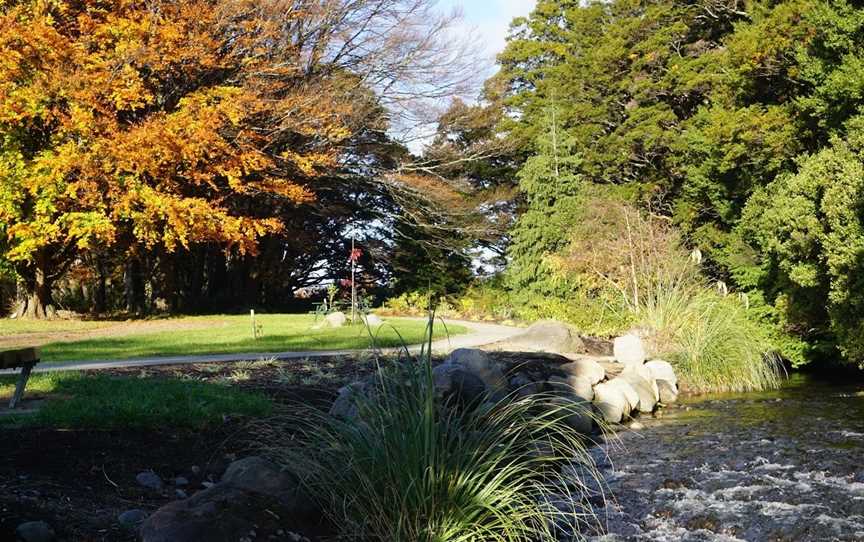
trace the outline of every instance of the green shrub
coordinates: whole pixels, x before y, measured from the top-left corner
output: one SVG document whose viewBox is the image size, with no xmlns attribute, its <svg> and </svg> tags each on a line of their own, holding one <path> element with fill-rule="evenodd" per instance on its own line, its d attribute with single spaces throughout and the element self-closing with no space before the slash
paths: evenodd
<svg viewBox="0 0 864 542">
<path fill-rule="evenodd" d="M 266 454 L 299 476 L 343 537 L 350 539 L 415 542 L 555 541 L 555 530 L 565 524 L 578 533 L 597 521 L 586 499 L 590 487 L 600 487 L 594 476 L 593 464 L 581 436 L 564 422 L 571 410 L 545 396 L 509 400 L 478 406 L 443 404 L 435 399 L 429 363 L 415 363 L 379 372 L 372 391 L 359 404 L 358 420 L 346 420 L 304 408 L 268 421 L 260 435 Z"/>
</svg>

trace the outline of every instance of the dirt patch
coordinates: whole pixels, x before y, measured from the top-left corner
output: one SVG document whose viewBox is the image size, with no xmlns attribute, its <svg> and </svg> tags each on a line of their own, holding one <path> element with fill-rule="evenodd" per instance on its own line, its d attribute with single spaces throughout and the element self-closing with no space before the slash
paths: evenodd
<svg viewBox="0 0 864 542">
<path fill-rule="evenodd" d="M 104 321 L 104 327 L 89 328 L 74 330 L 22 332 L 6 335 L 0 335 L 0 350 L 24 347 L 40 346 L 51 343 L 62 342 L 71 342 L 99 338 L 156 333 L 166 331 L 176 331 L 205 329 L 228 326 L 229 322 L 219 319 L 203 319 L 194 321 L 172 320 L 163 320 L 131 321 L 122 322 Z"/>
<path fill-rule="evenodd" d="M 244 421 L 228 420 L 222 424 L 198 431 L 162 429 L 105 431 L 4 428 L 0 431 L 0 540 L 14 540 L 14 528 L 26 521 L 47 521 L 56 532 L 59 541 L 135 541 L 135 534 L 124 530 L 117 522 L 118 515 L 126 510 L 141 509 L 150 512 L 178 498 L 177 490 L 191 494 L 218 480 L 231 460 L 249 454 L 253 437 Z M 100 372 L 117 376 L 186 378 L 226 382 L 245 389 L 261 391 L 283 405 L 301 403 L 326 409 L 339 387 L 374 370 L 374 363 L 360 358 L 340 357 L 310 360 L 294 360 L 283 362 L 247 362 L 107 370 Z M 136 475 L 150 469 L 167 482 L 161 491 L 149 490 L 136 483 Z M 189 484 L 180 486 L 170 483 L 178 477 L 185 478 Z"/>
</svg>

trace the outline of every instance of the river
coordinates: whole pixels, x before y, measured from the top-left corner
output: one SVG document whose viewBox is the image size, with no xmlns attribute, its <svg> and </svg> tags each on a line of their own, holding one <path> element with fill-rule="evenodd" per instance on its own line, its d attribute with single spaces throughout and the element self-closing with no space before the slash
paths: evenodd
<svg viewBox="0 0 864 542">
<path fill-rule="evenodd" d="M 626 430 L 594 450 L 608 485 L 606 505 L 598 510 L 606 532 L 589 538 L 596 541 L 864 541 L 864 384 L 827 384 L 796 374 L 779 390 L 757 393 L 707 395 L 688 399 L 661 412 L 659 417 L 641 417 L 633 430 Z"/>
</svg>

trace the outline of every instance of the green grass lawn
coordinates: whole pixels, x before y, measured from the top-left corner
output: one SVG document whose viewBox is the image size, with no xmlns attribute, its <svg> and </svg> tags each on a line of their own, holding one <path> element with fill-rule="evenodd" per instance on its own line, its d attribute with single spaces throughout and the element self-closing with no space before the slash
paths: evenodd
<svg viewBox="0 0 864 542">
<path fill-rule="evenodd" d="M 249 316 L 191 317 L 172 320 L 177 329 L 172 331 L 140 332 L 92 338 L 70 342 L 54 342 L 42 346 L 42 361 L 59 362 L 111 359 L 128 359 L 141 357 L 210 354 L 278 352 L 290 351 L 362 349 L 371 347 L 370 335 L 364 326 L 347 326 L 342 328 L 316 330 L 312 329 L 314 322 L 311 315 L 258 315 L 257 320 L 263 335 L 256 340 L 251 337 L 252 332 Z M 422 343 L 426 325 L 424 321 L 392 318 L 375 333 L 375 344 L 381 348 Z M 435 330 L 435 338 L 464 333 L 468 330 L 461 326 L 448 326 L 447 331 L 438 323 Z"/>
<path fill-rule="evenodd" d="M 36 413 L 0 416 L 0 425 L 20 425 L 62 428 L 87 428 L 94 429 L 166 427 L 201 428 L 214 423 L 221 423 L 225 415 L 266 416 L 272 409 L 272 402 L 263 395 L 239 390 L 230 386 L 193 380 L 120 377 L 87 374 L 82 372 L 35 373 L 30 379 L 25 396 L 47 395 L 45 402 Z M 2 376 L 0 380 L 0 401 L 7 401 L 12 394 L 17 376 Z"/>
</svg>

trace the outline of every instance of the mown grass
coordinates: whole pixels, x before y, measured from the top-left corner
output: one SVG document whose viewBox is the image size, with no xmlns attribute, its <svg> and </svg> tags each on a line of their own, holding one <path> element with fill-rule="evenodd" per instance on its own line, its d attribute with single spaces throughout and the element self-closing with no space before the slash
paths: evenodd
<svg viewBox="0 0 864 542">
<path fill-rule="evenodd" d="M 371 347 L 371 341 L 367 327 L 359 325 L 332 329 L 311 329 L 315 323 L 311 315 L 258 315 L 256 319 L 262 335 L 254 340 L 249 316 L 228 315 L 176 319 L 177 331 L 137 332 L 133 334 L 91 338 L 77 341 L 48 343 L 42 347 L 42 361 L 62 362 L 168 356 L 299 351 L 364 349 Z M 425 322 L 407 319 L 388 319 L 386 324 L 374 332 L 376 347 L 391 347 L 420 343 L 424 336 Z M 442 329 L 437 330 L 435 338 L 467 332 L 464 326 L 448 326 L 446 332 Z"/>
<path fill-rule="evenodd" d="M 119 377 L 68 372 L 36 373 L 31 376 L 24 398 L 45 395 L 45 403 L 34 413 L 7 415 L 0 418 L 0 425 L 17 425 L 62 428 L 84 428 L 97 429 L 162 427 L 183 428 L 202 428 L 215 423 L 221 423 L 225 416 L 265 416 L 271 412 L 272 402 L 263 395 L 242 391 L 228 386 L 191 380 Z M 15 376 L 0 377 L 0 401 L 7 401 L 14 391 Z"/>
<path fill-rule="evenodd" d="M 80 331 L 122 326 L 125 322 L 119 321 L 74 320 L 45 320 L 0 318 L 0 337 L 25 333 L 75 332 Z"/>
</svg>

